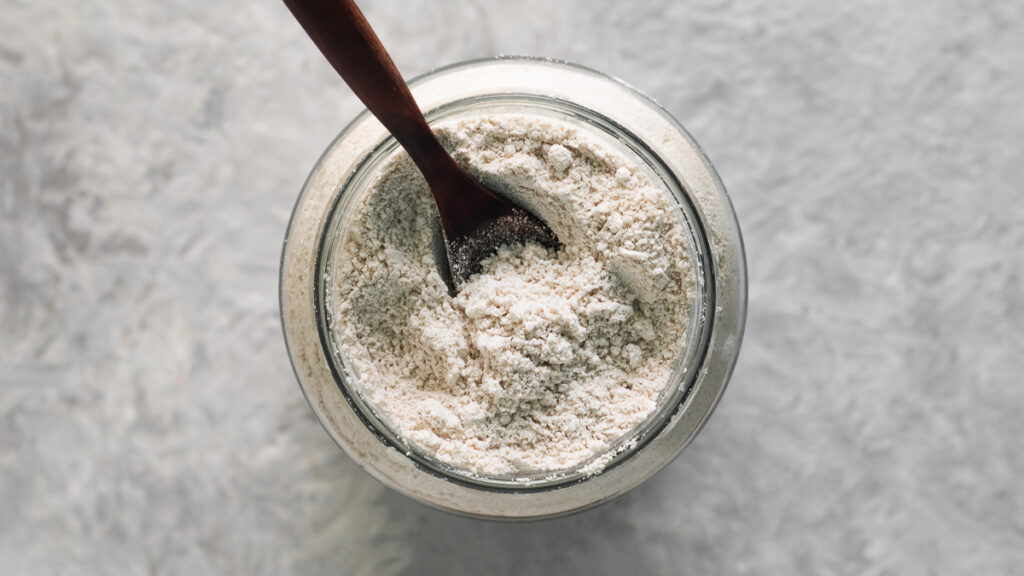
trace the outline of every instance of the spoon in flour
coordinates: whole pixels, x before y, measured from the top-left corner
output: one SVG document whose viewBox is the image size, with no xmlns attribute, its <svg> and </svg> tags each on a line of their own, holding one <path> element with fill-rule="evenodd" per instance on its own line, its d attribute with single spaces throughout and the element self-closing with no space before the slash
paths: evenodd
<svg viewBox="0 0 1024 576">
<path fill-rule="evenodd" d="M 471 274 L 479 270 L 480 262 L 495 252 L 499 246 L 533 241 L 554 249 L 559 243 L 556 235 L 539 219 L 481 184 L 460 167 L 435 137 L 398 70 L 353 0 L 283 0 L 289 9 L 321 51 L 357 96 L 398 141 L 416 164 L 428 184 L 437 206 L 444 236 L 445 260 L 440 266 L 443 278 L 448 273 L 451 288 L 458 290 Z"/>
</svg>

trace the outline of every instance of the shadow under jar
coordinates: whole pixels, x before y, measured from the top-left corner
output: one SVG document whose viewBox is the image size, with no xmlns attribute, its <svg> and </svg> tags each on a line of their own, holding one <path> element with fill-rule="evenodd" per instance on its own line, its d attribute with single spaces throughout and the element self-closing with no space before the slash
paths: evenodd
<svg viewBox="0 0 1024 576">
<path fill-rule="evenodd" d="M 686 234 L 688 257 L 696 277 L 685 340 L 649 416 L 599 454 L 565 469 L 485 475 L 445 463 L 400 435 L 368 400 L 332 329 L 336 298 L 330 278 L 336 277 L 339 247 L 358 199 L 363 198 L 385 164 L 399 152 L 397 142 L 365 111 L 333 141 L 315 166 L 298 199 L 287 232 L 282 260 L 280 292 L 285 339 L 299 383 L 315 414 L 333 439 L 361 466 L 386 485 L 417 500 L 451 512 L 494 519 L 533 519 L 563 515 L 605 502 L 634 488 L 673 459 L 698 433 L 722 395 L 738 355 L 745 320 L 746 288 L 744 256 L 739 229 L 724 187 L 696 143 L 675 120 L 648 98 L 613 78 L 570 64 L 529 58 L 497 58 L 463 63 L 440 69 L 410 82 L 412 92 L 430 124 L 505 115 L 531 116 L 564 123 L 635 163 L 669 193 Z M 593 464 L 598 458 L 603 466 L 595 473 Z"/>
</svg>

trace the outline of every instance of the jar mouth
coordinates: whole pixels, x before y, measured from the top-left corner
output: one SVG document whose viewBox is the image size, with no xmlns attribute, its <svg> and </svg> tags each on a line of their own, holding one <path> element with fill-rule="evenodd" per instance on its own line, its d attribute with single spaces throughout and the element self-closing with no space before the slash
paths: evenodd
<svg viewBox="0 0 1024 576">
<path fill-rule="evenodd" d="M 335 255 L 354 201 L 363 195 L 382 165 L 398 151 L 398 142 L 388 134 L 364 155 L 336 192 L 326 216 L 316 253 L 313 286 L 313 303 L 320 344 L 337 387 L 364 426 L 383 444 L 404 454 L 420 469 L 445 480 L 477 489 L 499 492 L 532 492 L 549 490 L 583 482 L 618 467 L 639 451 L 665 427 L 675 414 L 683 408 L 710 347 L 715 307 L 715 268 L 709 238 L 690 193 L 665 162 L 644 140 L 608 116 L 570 101 L 545 95 L 510 92 L 497 92 L 456 99 L 425 111 L 424 115 L 431 124 L 479 114 L 521 114 L 552 117 L 573 122 L 579 129 L 592 132 L 634 158 L 666 188 L 677 206 L 695 276 L 695 295 L 691 308 L 685 342 L 673 364 L 671 374 L 657 400 L 656 407 L 646 419 L 601 452 L 569 468 L 492 476 L 480 475 L 437 459 L 397 433 L 364 397 L 355 372 L 348 363 L 332 329 L 333 294 L 329 280 L 334 274 Z M 610 459 L 597 474 L 587 472 L 588 466 L 610 455 Z"/>
</svg>

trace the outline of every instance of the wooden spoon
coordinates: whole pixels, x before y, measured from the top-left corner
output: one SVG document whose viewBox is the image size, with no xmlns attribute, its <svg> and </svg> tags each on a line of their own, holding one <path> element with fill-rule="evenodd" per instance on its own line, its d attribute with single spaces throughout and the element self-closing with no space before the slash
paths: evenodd
<svg viewBox="0 0 1024 576">
<path fill-rule="evenodd" d="M 463 170 L 441 145 L 429 127 L 407 86 L 373 30 L 352 0 L 283 0 L 317 46 L 357 96 L 401 144 L 422 173 L 436 202 L 444 235 L 447 266 L 453 290 L 457 290 L 479 268 L 480 262 L 503 245 L 533 241 L 552 248 L 558 248 L 558 239 L 546 225 L 534 216 L 481 184 Z"/>
</svg>

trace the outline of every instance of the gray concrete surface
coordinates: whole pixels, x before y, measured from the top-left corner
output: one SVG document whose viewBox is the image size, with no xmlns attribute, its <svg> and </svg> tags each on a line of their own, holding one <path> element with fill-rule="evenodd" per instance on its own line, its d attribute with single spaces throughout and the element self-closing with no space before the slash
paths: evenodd
<svg viewBox="0 0 1024 576">
<path fill-rule="evenodd" d="M 87 574 L 1020 574 L 1024 567 L 1024 257 L 1024 71 L 1024 4 L 912 0 L 839 3 L 783 1 L 362 2 L 407 76 L 459 60 L 505 52 L 571 59 L 623 78 L 660 100 L 702 142 L 730 189 L 746 236 L 751 281 L 748 338 L 731 387 L 711 423 L 688 451 L 654 479 L 618 501 L 573 517 L 535 524 L 503 525 L 446 516 L 386 490 L 337 450 L 310 414 L 293 379 L 279 329 L 276 288 L 280 242 L 297 191 L 319 152 L 360 107 L 278 2 L 0 0 L 0 552 L 0 574 Z"/>
</svg>

